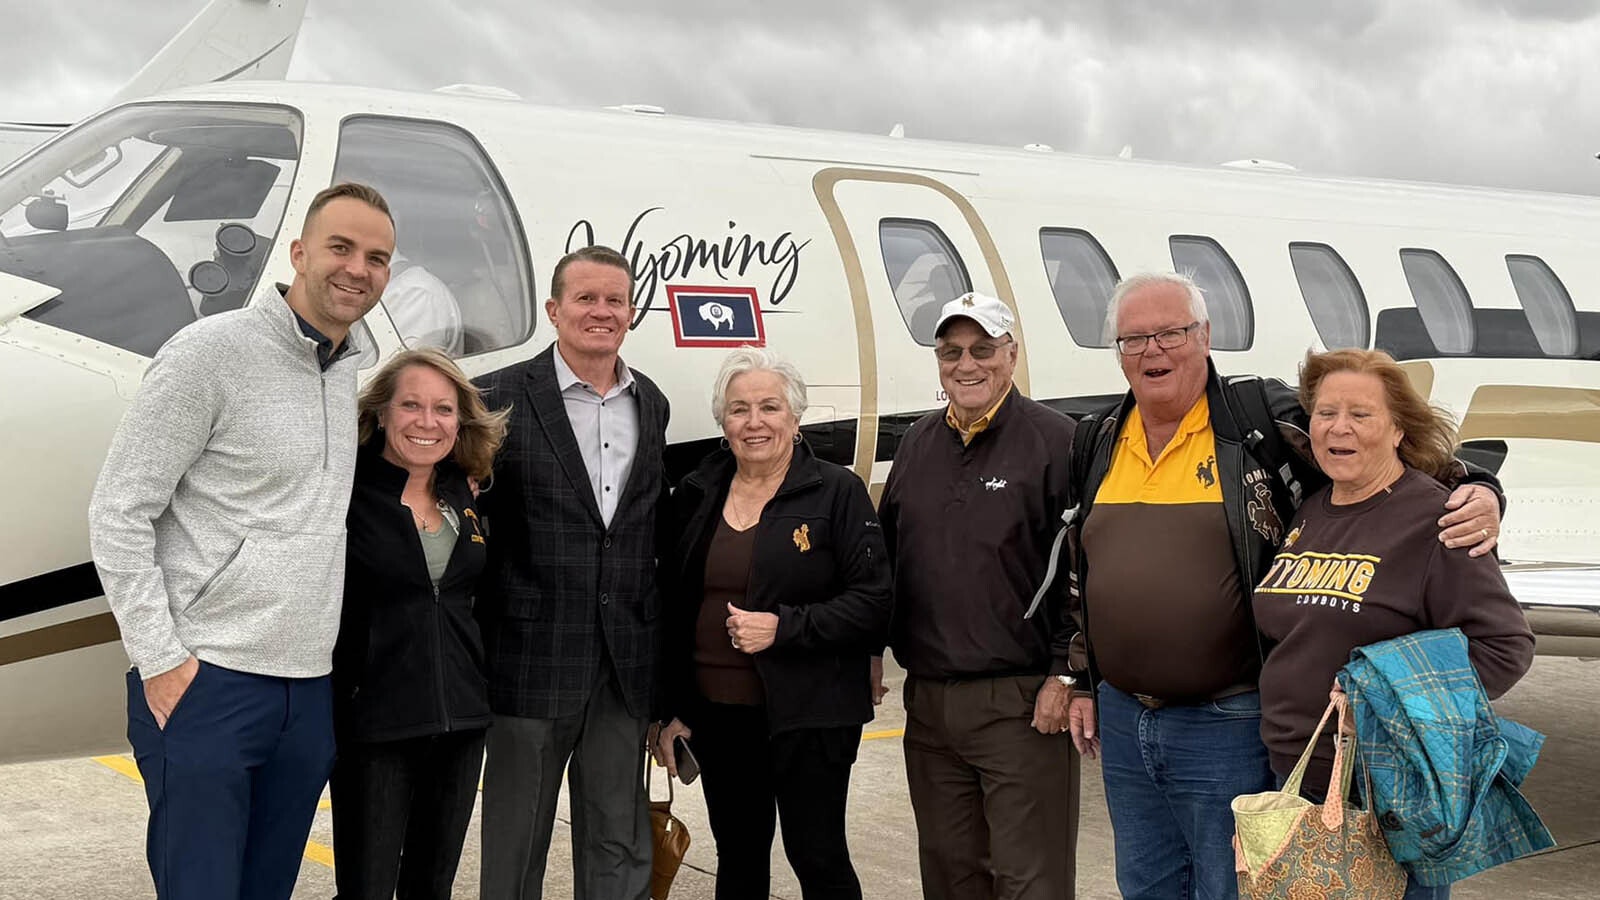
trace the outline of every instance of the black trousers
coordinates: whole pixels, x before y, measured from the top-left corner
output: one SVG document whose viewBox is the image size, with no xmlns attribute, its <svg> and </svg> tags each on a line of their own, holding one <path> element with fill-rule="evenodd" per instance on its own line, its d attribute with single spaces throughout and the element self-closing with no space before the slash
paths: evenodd
<svg viewBox="0 0 1600 900">
<path fill-rule="evenodd" d="M 776 820 L 781 822 L 784 851 L 801 885 L 803 900 L 860 900 L 863 894 L 848 853 L 845 819 L 848 783 L 862 733 L 861 726 L 799 729 L 769 736 L 765 708 L 707 703 L 692 718 L 690 746 L 702 769 L 703 792 L 717 849 L 716 900 L 745 900 L 770 896 L 770 858 Z"/>
<path fill-rule="evenodd" d="M 337 900 L 449 900 L 476 797 L 485 741 L 485 730 L 477 730 L 377 743 L 341 742 L 330 782 Z"/>
</svg>

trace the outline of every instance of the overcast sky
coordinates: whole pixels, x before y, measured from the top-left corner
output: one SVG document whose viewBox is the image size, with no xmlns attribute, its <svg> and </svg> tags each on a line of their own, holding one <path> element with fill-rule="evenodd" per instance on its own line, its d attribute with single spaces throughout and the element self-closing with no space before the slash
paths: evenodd
<svg viewBox="0 0 1600 900">
<path fill-rule="evenodd" d="M 1600 0 L 1342 0 L 1324 3 L 1287 0 L 884 0 L 817 0 L 788 4 L 726 0 L 602 0 L 565 4 L 494 0 L 312 0 L 289 77 L 424 89 L 461 81 L 498 85 L 539 104 L 593 106 L 630 102 L 659 104 L 675 114 L 877 133 L 903 122 L 907 136 L 1010 145 L 1041 142 L 1062 150 L 1112 156 L 1127 144 L 1139 158 L 1211 164 L 1246 157 L 1281 160 L 1307 171 L 1600 193 Z M 203 5 L 204 0 L 27 0 L 9 5 L 0 39 L 0 120 L 71 121 L 97 108 Z"/>
</svg>

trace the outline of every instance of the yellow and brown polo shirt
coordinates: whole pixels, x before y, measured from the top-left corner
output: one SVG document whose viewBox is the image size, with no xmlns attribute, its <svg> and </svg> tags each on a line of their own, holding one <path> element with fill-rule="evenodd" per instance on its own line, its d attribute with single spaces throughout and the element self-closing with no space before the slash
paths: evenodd
<svg viewBox="0 0 1600 900">
<path fill-rule="evenodd" d="M 972 423 L 969 427 L 963 428 L 957 418 L 952 404 L 947 406 L 945 420 L 947 425 L 958 433 L 964 445 L 970 444 L 973 438 L 991 425 L 1000 408 L 1005 402 L 1011 391 L 1009 384 L 998 401 L 985 413 Z"/>
<path fill-rule="evenodd" d="M 1172 701 L 1194 701 L 1219 696 L 1254 681 L 1259 660 L 1252 625 L 1240 585 L 1224 507 L 1208 400 L 1203 396 L 1186 415 L 1170 442 L 1152 460 L 1141 415 L 1136 407 L 1125 421 L 1082 535 L 1088 570 L 1084 596 L 1095 660 L 1104 679 L 1126 692 L 1146 694 Z"/>
</svg>

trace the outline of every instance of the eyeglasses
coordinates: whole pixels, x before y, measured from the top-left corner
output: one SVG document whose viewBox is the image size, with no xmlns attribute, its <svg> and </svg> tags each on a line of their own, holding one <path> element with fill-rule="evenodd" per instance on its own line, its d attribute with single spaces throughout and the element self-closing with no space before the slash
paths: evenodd
<svg viewBox="0 0 1600 900">
<path fill-rule="evenodd" d="M 960 361 L 964 353 L 970 353 L 973 359 L 981 361 L 991 359 L 1001 348 L 1014 342 L 1008 339 L 1002 342 L 981 342 L 968 347 L 950 344 L 941 345 L 935 351 L 935 355 L 941 362 L 952 363 Z"/>
<path fill-rule="evenodd" d="M 1153 339 L 1158 347 L 1165 350 L 1175 349 L 1187 343 L 1190 332 L 1198 328 L 1200 323 L 1196 321 L 1180 328 L 1167 329 L 1156 333 L 1132 335 L 1116 338 L 1116 346 L 1122 355 L 1139 355 L 1146 351 L 1149 342 Z"/>
</svg>

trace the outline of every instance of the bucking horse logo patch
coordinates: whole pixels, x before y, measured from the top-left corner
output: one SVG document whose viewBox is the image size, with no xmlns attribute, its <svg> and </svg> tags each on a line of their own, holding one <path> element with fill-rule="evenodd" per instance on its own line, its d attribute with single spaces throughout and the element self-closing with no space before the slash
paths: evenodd
<svg viewBox="0 0 1600 900">
<path fill-rule="evenodd" d="M 1258 482 L 1253 485 L 1252 497 L 1247 504 L 1248 519 L 1253 529 L 1271 544 L 1277 545 L 1283 532 L 1281 521 L 1273 505 L 1270 491 L 1266 483 Z"/>
</svg>

